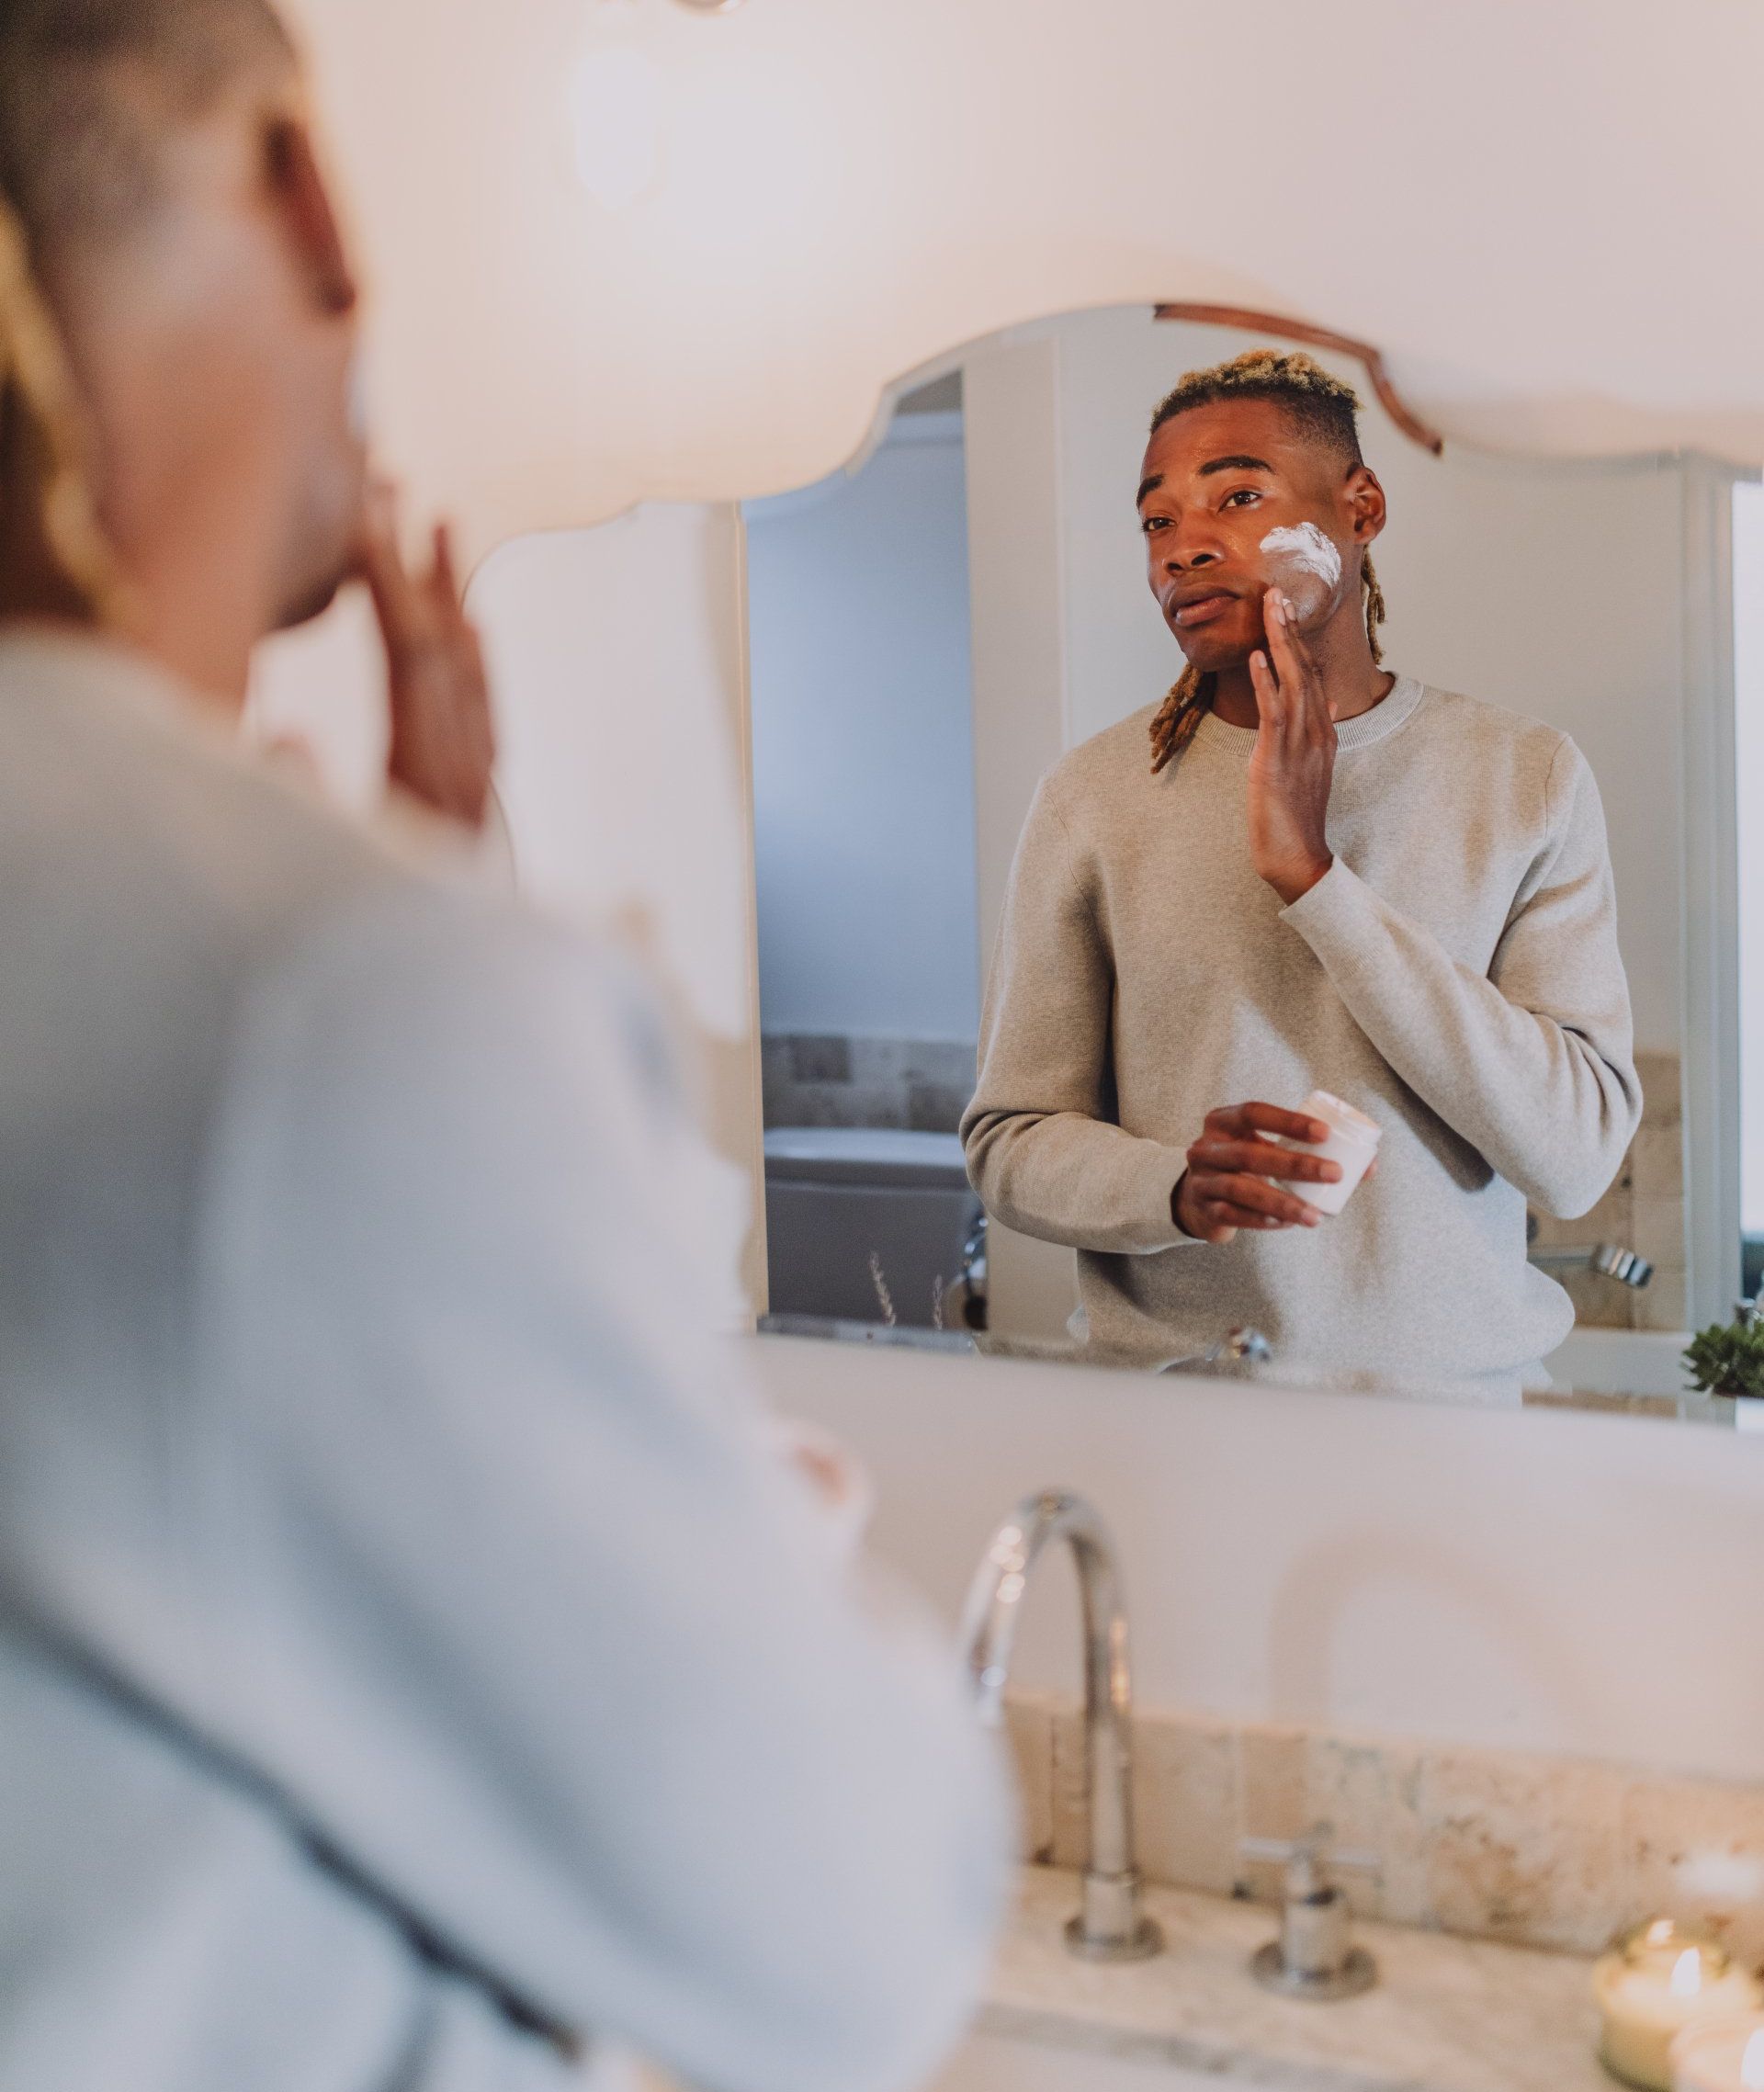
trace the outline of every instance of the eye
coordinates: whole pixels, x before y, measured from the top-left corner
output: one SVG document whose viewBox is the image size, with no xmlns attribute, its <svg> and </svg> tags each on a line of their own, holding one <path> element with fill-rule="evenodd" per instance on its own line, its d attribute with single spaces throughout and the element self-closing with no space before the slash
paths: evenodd
<svg viewBox="0 0 1764 2092">
<path fill-rule="evenodd" d="M 1148 536 L 1156 531 L 1168 527 L 1170 519 L 1162 517 L 1154 516 L 1144 519 L 1141 526 L 1144 533 Z"/>
<path fill-rule="evenodd" d="M 1227 496 L 1220 505 L 1226 509 L 1240 503 L 1250 505 L 1259 503 L 1262 497 L 1260 491 L 1246 488 L 1235 491 Z"/>
</svg>

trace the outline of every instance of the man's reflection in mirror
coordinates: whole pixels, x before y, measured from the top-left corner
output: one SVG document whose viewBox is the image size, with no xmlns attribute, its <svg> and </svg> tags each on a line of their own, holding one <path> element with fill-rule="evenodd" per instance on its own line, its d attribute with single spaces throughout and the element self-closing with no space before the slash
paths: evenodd
<svg viewBox="0 0 1764 2092">
<path fill-rule="evenodd" d="M 1237 1325 L 1266 1332 L 1281 1370 L 1332 1385 L 1402 1384 L 1501 1397 L 1545 1380 L 1540 1363 L 1573 1326 L 1568 1296 L 1526 1261 L 1526 1202 L 1564 1218 L 1589 1210 L 1618 1174 L 1642 1109 L 1603 815 L 1592 771 L 1571 740 L 1548 726 L 1383 666 L 1373 545 L 1387 526 L 1385 492 L 1360 452 L 1355 393 L 1306 356 L 1261 350 L 1186 377 L 1157 409 L 1136 495 L 1151 589 L 1186 663 L 1170 694 L 1071 751 L 1041 782 L 1020 844 L 982 1015 L 979 1086 L 962 1125 L 971 1176 L 990 1214 L 1014 1230 L 1078 1250 L 1081 1332 L 1095 1357 L 1152 1367 L 1206 1351 Z M 1335 1216 L 1341 1168 L 1323 1156 L 1325 1100 L 1376 1122 L 1378 1163 Z"/>
</svg>

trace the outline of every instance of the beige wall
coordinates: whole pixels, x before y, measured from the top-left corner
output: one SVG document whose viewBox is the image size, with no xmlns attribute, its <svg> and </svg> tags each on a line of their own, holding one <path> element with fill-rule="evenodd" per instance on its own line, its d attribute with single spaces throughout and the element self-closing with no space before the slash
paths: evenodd
<svg viewBox="0 0 1764 2092">
<path fill-rule="evenodd" d="M 1142 1704 L 1227 1722 L 1260 1722 L 1587 1758 L 1734 1780 L 1764 1781 L 1764 1669 L 1750 1656 L 1764 1641 L 1764 1442 L 1714 1428 L 1555 1412 L 1489 1410 L 1274 1390 L 769 1339 L 755 1347 L 762 1381 L 788 1410 L 820 1420 L 854 1445 L 878 1482 L 877 1545 L 954 1622 L 986 1540 L 1021 1498 L 1052 1485 L 1080 1489 L 1102 1508 L 1119 1538 L 1132 1615 L 1136 1684 Z M 1069 1568 L 1051 1561 L 1024 1611 L 1014 1675 L 1023 1687 L 1077 1687 L 1080 1642 Z"/>
</svg>

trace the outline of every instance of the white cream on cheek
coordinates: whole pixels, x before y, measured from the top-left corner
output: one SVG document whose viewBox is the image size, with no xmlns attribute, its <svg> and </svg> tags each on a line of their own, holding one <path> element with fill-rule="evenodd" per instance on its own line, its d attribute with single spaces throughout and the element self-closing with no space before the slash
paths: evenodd
<svg viewBox="0 0 1764 2092">
<path fill-rule="evenodd" d="M 1336 544 L 1315 525 L 1307 521 L 1295 526 L 1281 526 L 1270 531 L 1259 547 L 1267 561 L 1271 582 L 1290 599 L 1299 624 L 1310 623 L 1335 601 L 1342 578 L 1342 560 Z"/>
</svg>

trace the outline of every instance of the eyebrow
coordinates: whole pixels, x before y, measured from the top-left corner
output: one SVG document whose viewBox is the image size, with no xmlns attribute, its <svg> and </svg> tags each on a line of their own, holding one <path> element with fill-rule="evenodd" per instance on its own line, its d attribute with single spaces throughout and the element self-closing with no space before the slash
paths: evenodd
<svg viewBox="0 0 1764 2092">
<path fill-rule="evenodd" d="M 1197 476 L 1205 477 L 1234 470 L 1254 470 L 1272 475 L 1274 469 L 1265 460 L 1245 454 L 1232 454 L 1210 460 L 1199 468 Z M 1140 484 L 1136 498 L 1136 507 L 1142 505 L 1148 496 L 1164 485 L 1166 475 L 1157 472 L 1146 478 Z"/>
<path fill-rule="evenodd" d="M 1204 477 L 1233 470 L 1253 470 L 1272 474 L 1274 469 L 1263 459 L 1246 455 L 1229 455 L 1213 459 L 1200 467 L 1198 476 Z"/>
</svg>

